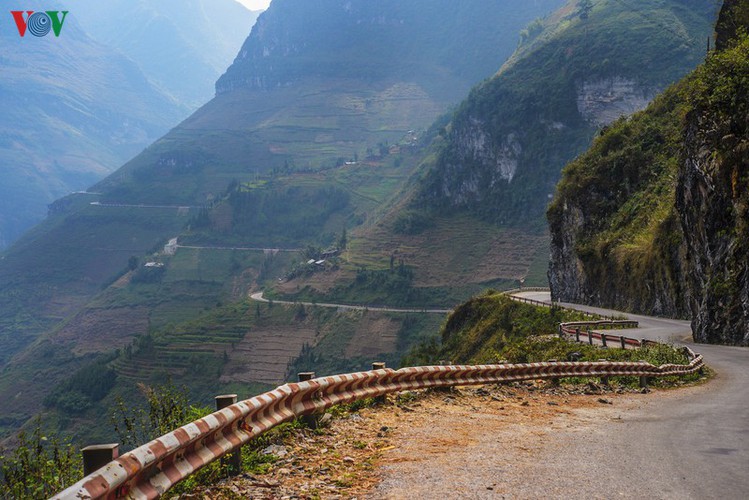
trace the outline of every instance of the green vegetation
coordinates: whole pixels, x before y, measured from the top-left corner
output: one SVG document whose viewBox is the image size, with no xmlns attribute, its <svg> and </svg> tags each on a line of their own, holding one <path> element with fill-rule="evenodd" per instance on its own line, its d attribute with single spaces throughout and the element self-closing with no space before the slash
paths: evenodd
<svg viewBox="0 0 749 500">
<path fill-rule="evenodd" d="M 540 307 L 517 302 L 498 292 L 489 291 L 459 306 L 448 318 L 441 332 L 441 342 L 432 339 L 417 346 L 403 359 L 403 365 L 412 366 L 436 363 L 444 359 L 456 364 L 492 364 L 500 362 L 527 363 L 546 361 L 553 359 L 560 360 L 596 361 L 603 359 L 614 361 L 646 361 L 657 366 L 663 364 L 688 364 L 689 360 L 684 351 L 667 345 L 650 346 L 643 349 L 626 350 L 614 348 L 605 348 L 572 342 L 558 338 L 557 334 L 559 322 L 587 319 L 581 313 L 555 308 Z M 700 378 L 699 373 L 685 377 L 668 377 L 654 383 L 668 386 L 679 380 L 694 381 Z M 622 377 L 621 384 L 633 384 L 637 381 L 631 377 Z"/>
<path fill-rule="evenodd" d="M 102 400 L 111 390 L 115 385 L 117 376 L 116 372 L 106 364 L 110 361 L 105 359 L 97 361 L 80 369 L 69 378 L 57 385 L 44 399 L 45 406 L 54 407 L 67 414 L 81 413 L 90 408 L 92 404 Z"/>
<path fill-rule="evenodd" d="M 142 384 L 137 384 L 141 394 L 145 400 L 145 404 L 135 405 L 129 404 L 121 397 L 116 397 L 114 405 L 110 411 L 110 421 L 118 438 L 119 444 L 127 449 L 135 448 L 172 431 L 186 424 L 210 414 L 212 409 L 205 407 L 196 407 L 188 403 L 188 394 L 186 388 L 178 388 L 170 381 L 165 384 L 153 387 Z"/>
<path fill-rule="evenodd" d="M 570 248 L 574 251 L 558 255 L 552 265 L 553 280 L 560 284 L 578 279 L 577 289 L 584 290 L 582 297 L 565 297 L 573 301 L 595 297 L 598 304 L 645 313 L 707 319 L 707 309 L 727 311 L 712 319 L 710 330 L 722 331 L 715 337 L 744 339 L 739 280 L 746 249 L 738 235 L 747 231 L 745 186 L 748 180 L 741 174 L 747 145 L 744 117 L 748 107 L 746 79 L 749 72 L 749 41 L 740 26 L 748 10 L 746 2 L 728 2 L 724 8 L 716 31 L 720 50 L 713 52 L 693 73 L 664 92 L 643 112 L 606 127 L 587 152 L 565 167 L 557 197 L 547 212 L 555 249 Z M 581 272 L 579 277 L 563 275 L 566 262 L 579 258 Z M 722 254 L 724 248 L 732 248 L 730 257 Z M 709 185 L 710 196 L 700 194 Z M 703 174 L 711 178 L 700 185 Z"/>
<path fill-rule="evenodd" d="M 543 33 L 534 35 L 534 41 L 521 46 L 515 55 L 496 76 L 476 87 L 458 109 L 449 128 L 446 143 L 436 146 L 437 160 L 427 176 L 414 202 L 415 206 L 427 206 L 439 213 L 464 208 L 486 220 L 503 225 L 520 225 L 541 231 L 543 213 L 564 165 L 585 150 L 600 124 L 613 119 L 595 109 L 584 111 L 584 84 L 607 86 L 615 81 L 630 82 L 633 88 L 631 96 L 621 99 L 643 99 L 653 95 L 697 65 L 703 56 L 715 9 L 711 3 L 700 0 L 661 0 L 636 4 L 609 0 L 577 3 L 577 9 L 564 9 L 545 22 Z M 500 166 L 512 173 L 499 174 Z M 533 23 L 531 31 L 538 31 L 538 23 Z"/>
<path fill-rule="evenodd" d="M 397 234 L 414 235 L 419 234 L 432 227 L 434 223 L 432 217 L 425 212 L 411 209 L 399 213 L 393 224 L 393 231 Z"/>
<path fill-rule="evenodd" d="M 78 481 L 82 476 L 82 463 L 78 449 L 68 442 L 47 434 L 42 428 L 42 417 L 37 417 L 32 424 L 32 430 L 28 432 L 23 430 L 17 435 L 18 443 L 11 455 L 0 455 L 0 499 L 18 499 L 41 500 L 48 498 Z"/>
<path fill-rule="evenodd" d="M 512 300 L 500 292 L 490 290 L 459 306 L 448 318 L 441 331 L 441 343 L 432 342 L 418 347 L 402 363 L 407 364 L 431 364 L 441 360 L 449 360 L 455 363 L 464 363 L 479 364 L 496 362 L 504 358 L 503 353 L 509 345 L 535 335 L 555 335 L 560 322 L 584 319 L 582 314 L 555 308 L 535 307 Z"/>
</svg>

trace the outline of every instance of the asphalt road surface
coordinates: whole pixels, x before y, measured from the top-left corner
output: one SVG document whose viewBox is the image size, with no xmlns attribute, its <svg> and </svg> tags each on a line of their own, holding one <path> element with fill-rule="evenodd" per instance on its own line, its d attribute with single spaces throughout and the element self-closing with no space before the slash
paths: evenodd
<svg viewBox="0 0 749 500">
<path fill-rule="evenodd" d="M 680 390 L 651 401 L 624 417 L 616 432 L 581 440 L 567 449 L 565 459 L 570 464 L 596 464 L 593 468 L 599 471 L 601 482 L 607 487 L 583 487 L 574 493 L 580 497 L 683 498 L 749 499 L 749 349 L 745 348 L 696 344 L 692 342 L 689 322 L 620 313 L 640 322 L 640 329 L 628 331 L 628 336 L 686 345 L 703 354 L 707 364 L 717 372 L 717 376 L 705 386 Z M 542 301 L 550 301 L 549 292 L 527 292 L 516 295 Z M 614 311 L 570 304 L 561 304 L 581 310 L 609 315 Z"/>
<path fill-rule="evenodd" d="M 384 306 L 374 306 L 338 304 L 330 303 L 306 302 L 297 302 L 278 300 L 273 300 L 274 303 L 278 304 L 295 305 L 300 304 L 305 306 L 331 308 L 342 310 L 351 310 L 388 312 L 403 313 L 416 313 L 439 314 L 443 315 L 452 312 L 452 309 L 421 308 L 396 308 Z M 263 298 L 263 292 L 258 292 L 250 295 L 250 299 L 258 302 L 269 303 L 271 300 Z"/>
</svg>

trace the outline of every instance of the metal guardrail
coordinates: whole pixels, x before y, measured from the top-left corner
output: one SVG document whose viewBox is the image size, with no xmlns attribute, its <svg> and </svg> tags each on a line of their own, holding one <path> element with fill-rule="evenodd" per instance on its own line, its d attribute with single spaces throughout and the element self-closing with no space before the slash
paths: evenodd
<svg viewBox="0 0 749 500">
<path fill-rule="evenodd" d="M 570 377 L 593 377 L 638 376 L 642 378 L 684 375 L 700 371 L 704 366 L 703 357 L 684 347 L 691 362 L 687 365 L 668 364 L 657 366 L 644 362 L 548 362 L 521 364 L 431 366 L 404 368 L 399 370 L 383 369 L 317 378 L 303 382 L 286 384 L 253 398 L 233 404 L 171 432 L 117 458 L 57 495 L 52 499 L 112 499 L 127 498 L 148 499 L 157 498 L 178 482 L 188 477 L 202 467 L 237 450 L 244 444 L 275 426 L 298 417 L 321 412 L 335 405 L 407 390 Z M 616 339 L 622 347 L 641 347 L 654 342 L 590 331 L 594 329 L 637 327 L 637 322 L 604 320 L 560 324 L 559 335 L 580 341 L 583 336 L 591 344 L 595 339 L 605 344 Z M 538 302 L 516 296 L 523 302 Z M 552 304 L 540 302 L 546 308 Z"/>
<path fill-rule="evenodd" d="M 502 292 L 506 294 L 511 294 L 525 292 L 549 292 L 552 290 L 548 287 L 524 287 L 520 288 L 510 289 Z"/>
<path fill-rule="evenodd" d="M 581 343 L 583 338 L 592 345 L 597 340 L 603 347 L 608 347 L 609 342 L 614 342 L 616 347 L 620 347 L 625 350 L 629 346 L 636 348 L 646 347 L 649 345 L 658 345 L 658 342 L 651 341 L 646 339 L 637 339 L 620 335 L 615 335 L 607 333 L 594 331 L 595 330 L 603 330 L 615 328 L 637 328 L 639 325 L 637 321 L 625 320 L 604 320 L 600 321 L 578 322 L 571 322 L 560 324 L 559 329 L 559 333 L 560 337 L 574 340 Z"/>
<path fill-rule="evenodd" d="M 592 318 L 600 317 L 607 318 L 606 316 L 599 315 L 562 305 L 556 301 L 546 302 L 524 297 L 519 297 L 512 294 L 529 291 L 542 291 L 547 292 L 551 290 L 548 288 L 536 287 L 530 288 L 508 290 L 504 292 L 511 300 L 547 308 L 555 307 L 576 312 L 584 316 Z M 610 319 L 614 319 L 613 315 Z"/>
<path fill-rule="evenodd" d="M 702 356 L 689 351 L 692 359 L 689 365 L 669 365 L 655 366 L 645 362 L 553 362 L 468 366 L 432 366 L 399 369 L 385 369 L 319 378 L 304 382 L 286 384 L 274 390 L 230 406 L 180 428 L 123 455 L 54 497 L 55 499 L 116 498 L 153 499 L 163 494 L 172 486 L 204 466 L 226 455 L 272 427 L 300 416 L 320 412 L 335 405 L 406 390 L 568 377 L 602 377 L 625 376 L 656 377 L 693 373 L 703 366 Z"/>
</svg>

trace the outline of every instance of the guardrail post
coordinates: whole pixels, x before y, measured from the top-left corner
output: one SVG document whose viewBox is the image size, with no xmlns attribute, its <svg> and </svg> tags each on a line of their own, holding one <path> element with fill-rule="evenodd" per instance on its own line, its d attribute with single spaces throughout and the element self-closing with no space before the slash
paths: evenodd
<svg viewBox="0 0 749 500">
<path fill-rule="evenodd" d="M 372 365 L 372 370 L 378 370 L 385 369 L 386 367 L 386 363 L 384 362 L 373 362 Z M 374 401 L 378 404 L 382 404 L 387 402 L 387 396 L 385 395 L 375 396 Z"/>
<path fill-rule="evenodd" d="M 223 463 L 227 466 L 229 476 L 230 475 L 238 475 L 241 471 L 241 446 L 228 455 Z M 237 394 L 228 394 L 224 395 L 220 395 L 215 397 L 216 410 L 221 410 L 236 403 L 237 401 Z"/>
<path fill-rule="evenodd" d="M 600 335 L 602 346 L 602 347 L 607 348 L 607 344 L 606 335 L 605 333 L 601 333 Z"/>
<path fill-rule="evenodd" d="M 550 379 L 553 386 L 559 386 L 560 384 L 560 378 L 556 377 Z M 551 359 L 547 361 L 553 363 L 555 363 L 559 361 L 556 359 Z"/>
<path fill-rule="evenodd" d="M 609 386 L 610 384 L 610 377 L 608 376 L 601 376 L 600 379 L 601 383 L 606 386 Z M 598 359 L 599 362 L 606 362 L 609 360 L 605 359 Z"/>
<path fill-rule="evenodd" d="M 643 338 L 643 339 L 640 340 L 640 348 L 645 348 L 647 346 L 648 340 Z"/>
<path fill-rule="evenodd" d="M 640 376 L 639 380 L 639 384 L 641 388 L 646 388 L 648 387 L 649 377 L 645 376 Z"/>
<path fill-rule="evenodd" d="M 318 420 L 317 415 L 311 414 L 309 415 L 304 415 L 300 417 L 302 421 L 305 425 L 311 429 L 318 429 Z M 299 372 L 298 375 L 298 381 L 301 382 L 310 380 L 315 378 L 315 372 Z"/>
<path fill-rule="evenodd" d="M 587 328 L 587 333 L 589 345 L 593 345 L 593 339 L 592 337 L 590 328 Z"/>
<path fill-rule="evenodd" d="M 575 334 L 576 342 L 580 343 L 580 328 L 576 328 L 575 330 Z"/>
<path fill-rule="evenodd" d="M 100 469 L 119 456 L 119 443 L 110 443 L 112 444 L 93 445 L 85 447 L 81 449 L 83 462 L 83 471 L 85 477 Z"/>
<path fill-rule="evenodd" d="M 620 336 L 620 339 L 621 349 L 625 350 L 626 348 L 626 340 L 624 336 Z"/>
</svg>

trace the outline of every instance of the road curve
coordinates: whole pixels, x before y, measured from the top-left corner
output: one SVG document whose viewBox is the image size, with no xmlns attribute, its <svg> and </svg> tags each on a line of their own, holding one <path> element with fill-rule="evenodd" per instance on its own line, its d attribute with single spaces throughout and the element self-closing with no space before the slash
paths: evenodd
<svg viewBox="0 0 749 500">
<path fill-rule="evenodd" d="M 656 399 L 649 399 L 633 412 L 623 415 L 624 425 L 618 425 L 615 432 L 584 439 L 568 450 L 570 454 L 564 459 L 570 463 L 595 464 L 595 469 L 608 472 L 600 479 L 610 486 L 611 498 L 617 491 L 634 498 L 707 498 L 740 499 L 749 498 L 749 349 L 745 348 L 699 344 L 692 343 L 689 322 L 669 319 L 648 317 L 571 304 L 562 304 L 576 309 L 608 315 L 617 313 L 640 322 L 640 327 L 632 336 L 686 345 L 703 354 L 707 364 L 717 372 L 716 378 L 706 385 L 665 394 Z M 542 301 L 550 301 L 549 292 L 528 292 L 516 295 Z M 599 496 L 601 491 L 575 491 L 576 497 Z"/>
<path fill-rule="evenodd" d="M 446 314 L 452 312 L 452 309 L 446 309 L 424 308 L 420 309 L 416 308 L 396 308 L 377 306 L 366 306 L 328 303 L 291 301 L 275 300 L 274 298 L 273 303 L 279 304 L 294 305 L 300 304 L 306 306 L 313 306 L 346 310 L 372 311 L 402 313 L 416 313 L 439 314 Z M 269 303 L 270 300 L 263 298 L 263 292 L 258 292 L 250 295 L 250 299 L 258 302 Z"/>
</svg>

